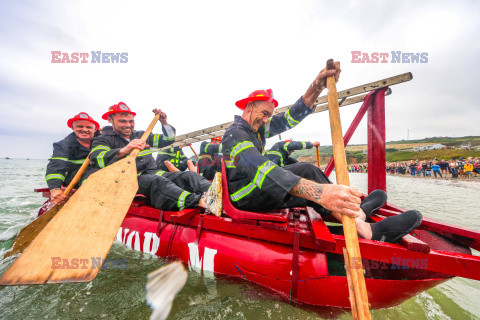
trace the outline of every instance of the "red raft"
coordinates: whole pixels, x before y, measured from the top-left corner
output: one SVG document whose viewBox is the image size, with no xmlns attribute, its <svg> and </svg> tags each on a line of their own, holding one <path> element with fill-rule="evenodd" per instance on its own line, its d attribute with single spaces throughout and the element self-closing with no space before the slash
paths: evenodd
<svg viewBox="0 0 480 320">
<path fill-rule="evenodd" d="M 326 224 L 320 215 L 310 208 L 297 208 L 267 213 L 246 212 L 235 209 L 228 200 L 224 202 L 224 210 L 229 217 L 218 217 L 204 214 L 200 209 L 186 209 L 178 212 L 162 211 L 151 207 L 143 197 L 137 197 L 133 202 L 118 232 L 116 239 L 132 249 L 161 257 L 181 260 L 192 269 L 205 274 L 228 275 L 251 281 L 280 293 L 288 299 L 311 305 L 350 308 L 342 250 L 346 243 L 340 227 Z M 469 247 L 480 250 L 480 233 L 472 230 L 438 222 L 425 218 L 420 228 L 405 237 L 397 244 L 385 243 L 363 239 L 359 239 L 369 299 L 372 308 L 384 308 L 396 305 L 455 276 L 480 280 L 480 257 L 473 256 Z M 373 218 L 378 221 L 384 216 L 396 215 L 403 210 L 392 205 L 387 205 Z M 48 189 L 40 189 L 44 194 L 48 197 Z"/>
<path fill-rule="evenodd" d="M 326 224 L 320 215 L 310 208 L 296 208 L 273 212 L 258 213 L 242 211 L 234 208 L 229 200 L 227 185 L 223 173 L 223 206 L 226 217 L 206 216 L 201 209 L 188 209 L 177 212 L 161 211 L 150 206 L 144 197 L 135 198 L 119 230 L 116 239 L 132 249 L 166 258 L 180 259 L 192 269 L 206 274 L 227 275 L 251 281 L 280 293 L 290 300 L 317 306 L 350 308 L 349 298 L 343 255 L 345 240 L 340 227 Z M 424 218 L 420 227 L 395 244 L 359 239 L 369 301 L 372 308 L 384 308 L 396 305 L 455 276 L 480 280 L 480 257 L 472 255 L 471 248 L 480 250 L 480 232 Z M 385 146 L 385 122 L 384 99 L 387 86 L 369 93 L 344 138 L 345 145 L 368 110 L 368 168 L 369 192 L 376 189 L 386 189 Z M 403 212 L 402 208 L 387 204 L 372 217 L 376 221 Z M 39 189 L 45 196 L 49 197 L 48 189 Z M 329 173 L 333 168 L 330 164 L 325 171 Z"/>
</svg>

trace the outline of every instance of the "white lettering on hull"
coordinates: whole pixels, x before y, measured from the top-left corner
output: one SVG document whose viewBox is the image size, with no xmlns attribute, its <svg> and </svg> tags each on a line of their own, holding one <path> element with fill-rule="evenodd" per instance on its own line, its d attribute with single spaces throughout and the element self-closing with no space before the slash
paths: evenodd
<svg viewBox="0 0 480 320">
<path fill-rule="evenodd" d="M 137 251 L 140 251 L 140 241 L 138 232 L 132 230 L 132 232 L 128 235 L 125 243 L 126 245 L 127 246 Z M 132 239 L 135 237 L 135 240 Z"/>
<path fill-rule="evenodd" d="M 138 231 L 131 230 L 124 228 L 120 227 L 116 237 L 116 239 L 124 244 L 129 247 L 137 251 L 142 251 L 146 253 L 156 255 L 160 245 L 160 239 L 155 233 L 145 232 L 144 235 L 144 242 L 142 248 L 141 245 L 140 236 Z"/>
<path fill-rule="evenodd" d="M 143 252 L 151 254 L 156 255 L 160 245 L 160 239 L 155 233 L 145 232 L 144 237 Z"/>
<path fill-rule="evenodd" d="M 116 239 L 114 239 L 120 242 L 123 242 L 122 239 L 123 228 L 121 227 L 120 227 L 116 236 Z"/>
<path fill-rule="evenodd" d="M 204 253 L 203 257 L 200 257 L 199 252 L 198 244 L 193 243 L 188 243 L 189 251 L 189 260 L 188 264 L 190 269 L 200 273 L 201 273 L 203 269 L 204 276 L 213 276 L 214 268 L 214 258 L 217 252 L 217 250 L 205 247 L 204 249 Z"/>
</svg>

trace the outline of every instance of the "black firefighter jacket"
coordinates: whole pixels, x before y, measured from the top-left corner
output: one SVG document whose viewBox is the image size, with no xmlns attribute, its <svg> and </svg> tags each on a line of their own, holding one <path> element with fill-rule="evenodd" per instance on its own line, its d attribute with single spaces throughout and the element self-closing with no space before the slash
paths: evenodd
<svg viewBox="0 0 480 320">
<path fill-rule="evenodd" d="M 178 147 L 174 147 L 158 151 L 158 155 L 157 156 L 156 161 L 158 168 L 168 172 L 168 168 L 164 164 L 165 161 L 169 161 L 177 168 L 181 171 L 185 171 L 188 167 L 187 162 L 188 159 L 183 152 L 183 150 L 177 146 Z"/>
<path fill-rule="evenodd" d="M 198 162 L 199 174 L 203 176 L 209 180 L 213 180 L 215 173 L 221 171 L 221 161 L 223 148 L 223 144 L 212 144 L 205 141 L 201 143 L 199 160 Z"/>
<path fill-rule="evenodd" d="M 110 125 L 102 130 L 102 134 L 93 140 L 92 145 L 92 151 L 90 157 L 90 164 L 87 176 L 98 170 L 103 168 L 119 160 L 117 157 L 120 149 L 128 145 L 129 141 L 114 131 Z M 140 151 L 136 159 L 137 174 L 146 173 L 156 174 L 159 170 L 152 155 L 152 150 L 149 148 L 145 148 L 144 150 Z M 173 144 L 175 137 L 175 130 L 171 125 L 166 125 L 161 127 L 164 134 L 152 134 L 147 138 L 146 143 L 151 147 L 159 148 Z M 133 131 L 133 132 L 129 139 L 140 139 L 144 132 L 145 131 Z"/>
<path fill-rule="evenodd" d="M 85 147 L 79 143 L 75 137 L 75 133 L 72 132 L 64 139 L 53 144 L 53 153 L 47 165 L 46 174 L 46 180 L 49 190 L 59 188 L 63 185 L 68 185 L 80 167 L 86 159 L 91 149 Z"/>
<path fill-rule="evenodd" d="M 250 202 L 257 202 L 260 193 L 267 193 L 272 198 L 282 202 L 290 190 L 301 178 L 279 167 L 263 155 L 265 143 L 265 139 L 281 133 L 292 128 L 311 113 L 311 109 L 306 106 L 301 97 L 288 111 L 272 116 L 269 121 L 256 132 L 252 130 L 249 124 L 239 116 L 235 116 L 234 122 L 225 132 L 222 143 L 225 160 L 230 198 L 233 204 L 240 208 Z"/>
</svg>

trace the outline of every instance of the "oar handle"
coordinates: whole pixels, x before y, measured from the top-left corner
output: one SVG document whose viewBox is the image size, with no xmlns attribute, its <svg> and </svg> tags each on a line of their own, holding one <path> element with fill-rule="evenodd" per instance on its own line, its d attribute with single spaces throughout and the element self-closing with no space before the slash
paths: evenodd
<svg viewBox="0 0 480 320">
<path fill-rule="evenodd" d="M 352 298 L 352 308 L 356 308 L 359 319 L 371 319 L 368 303 L 368 299 L 362 265 L 355 219 L 345 215 L 341 215 L 344 232 L 347 252 L 350 259 L 351 275 L 354 294 Z M 328 98 L 329 113 L 334 161 L 335 165 L 337 184 L 346 185 L 350 185 L 346 160 L 339 108 L 338 98 L 334 76 L 331 76 L 326 79 L 328 91 L 327 100 Z M 335 68 L 333 59 L 328 59 L 326 69 L 330 70 Z"/>
<path fill-rule="evenodd" d="M 85 170 L 88 166 L 90 162 L 89 158 L 90 154 L 89 154 L 85 160 L 82 165 L 77 172 L 72 180 L 64 191 L 64 195 L 67 197 L 73 188 L 77 183 L 79 181 Z"/>
<path fill-rule="evenodd" d="M 198 155 L 191 145 L 189 145 L 190 148 L 194 154 L 197 158 L 199 161 L 199 156 Z"/>
<path fill-rule="evenodd" d="M 157 114 L 152 121 L 144 133 L 141 138 L 141 140 L 146 141 L 147 139 L 150 135 L 152 131 L 159 119 L 160 115 Z M 131 157 L 136 158 L 140 151 L 140 149 L 134 149 L 130 154 Z"/>
<path fill-rule="evenodd" d="M 320 169 L 321 168 L 320 163 L 319 147 L 317 146 L 315 147 L 316 149 L 317 165 Z"/>
</svg>

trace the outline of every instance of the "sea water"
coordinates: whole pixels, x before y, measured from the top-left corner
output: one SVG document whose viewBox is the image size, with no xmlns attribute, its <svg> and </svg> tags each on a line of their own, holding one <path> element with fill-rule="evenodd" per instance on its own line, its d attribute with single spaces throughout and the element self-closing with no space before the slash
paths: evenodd
<svg viewBox="0 0 480 320">
<path fill-rule="evenodd" d="M 166 260 L 131 250 L 115 242 L 106 258 L 121 261 L 126 268 L 102 269 L 94 280 L 88 283 L 68 283 L 64 284 L 0 287 L 0 319 L 148 319 L 151 311 L 145 300 L 145 287 L 147 274 L 165 264 Z M 228 278 L 208 278 L 191 271 L 186 285 L 175 299 L 169 319 L 324 319 L 328 318 L 351 319 L 350 314 L 340 310 L 294 305 L 266 289 L 245 281 Z M 428 218 L 480 230 L 480 182 L 405 178 L 406 177 L 387 176 L 389 202 L 408 209 L 418 209 Z M 17 256 L 2 259 L 4 250 L 9 247 L 17 232 L 34 219 L 40 206 L 45 200 L 40 193 L 34 193 L 32 189 L 46 187 L 44 177 L 47 160 L 0 159 L 0 275 L 4 273 Z M 372 311 L 373 319 L 480 319 L 480 282 L 461 278 L 454 278 L 395 307 Z M 367 189 L 367 174 L 350 174 L 351 184 L 365 193 Z"/>
</svg>

